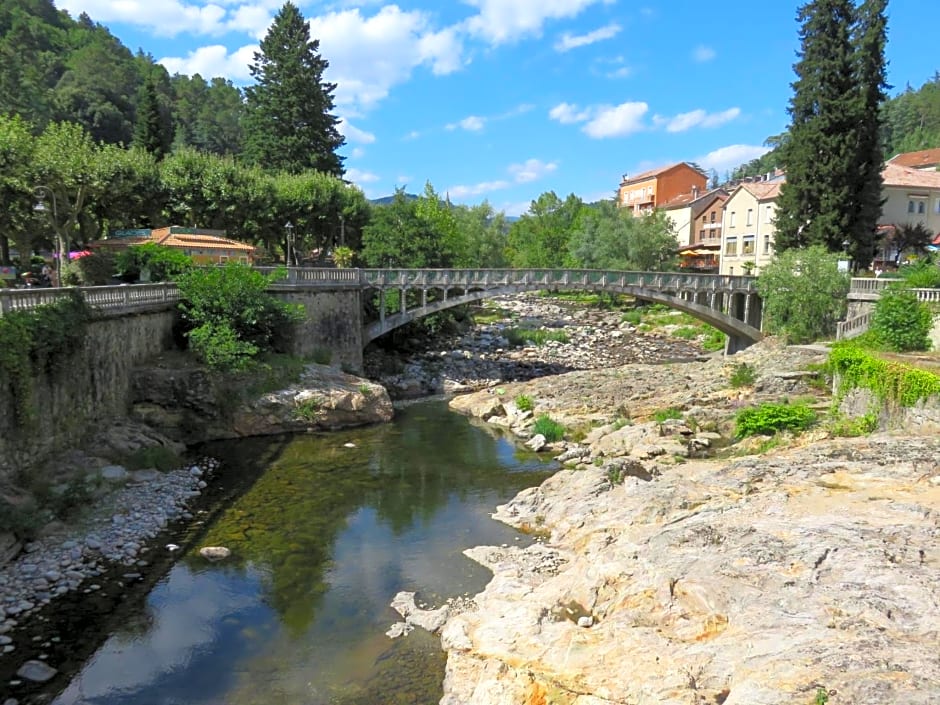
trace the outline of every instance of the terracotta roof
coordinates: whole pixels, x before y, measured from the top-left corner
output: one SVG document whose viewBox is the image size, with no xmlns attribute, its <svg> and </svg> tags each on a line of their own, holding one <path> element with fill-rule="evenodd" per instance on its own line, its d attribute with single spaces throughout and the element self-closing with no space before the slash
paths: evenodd
<svg viewBox="0 0 940 705">
<path fill-rule="evenodd" d="M 174 226 L 152 230 L 150 236 L 133 236 L 104 239 L 89 243 L 90 247 L 126 248 L 151 242 L 170 247 L 232 250 L 248 252 L 253 252 L 256 248 L 245 243 L 193 229 L 189 232 L 178 232 L 186 229 Z"/>
<path fill-rule="evenodd" d="M 891 160 L 886 164 L 882 174 L 884 185 L 894 187 L 908 187 L 928 189 L 940 189 L 940 172 L 912 168 L 903 166 Z"/>
<path fill-rule="evenodd" d="M 779 196 L 781 187 L 785 181 L 779 178 L 779 180 L 763 182 L 744 182 L 737 188 L 746 190 L 754 196 L 758 201 L 775 199 Z"/>
<path fill-rule="evenodd" d="M 905 167 L 916 168 L 920 168 L 936 166 L 940 163 L 940 148 L 929 149 L 913 152 L 898 154 L 891 159 L 889 163 Z"/>
<path fill-rule="evenodd" d="M 710 191 L 700 198 L 693 204 L 692 213 L 693 218 L 696 218 L 713 204 L 715 200 L 719 200 L 721 206 L 727 201 L 730 195 L 723 187 Z"/>
<path fill-rule="evenodd" d="M 700 207 L 706 206 L 711 203 L 713 198 L 722 196 L 727 197 L 729 192 L 722 188 L 718 188 L 703 192 L 699 191 L 698 193 L 692 192 L 677 195 L 668 201 L 662 204 L 660 207 L 667 210 L 669 209 L 691 205 L 696 205 Z"/>
<path fill-rule="evenodd" d="M 640 181 L 646 180 L 657 176 L 682 166 L 686 166 L 693 171 L 697 171 L 686 162 L 679 162 L 647 171 L 633 176 L 624 175 L 621 186 Z M 707 179 L 706 175 L 702 174 L 703 179 Z"/>
</svg>

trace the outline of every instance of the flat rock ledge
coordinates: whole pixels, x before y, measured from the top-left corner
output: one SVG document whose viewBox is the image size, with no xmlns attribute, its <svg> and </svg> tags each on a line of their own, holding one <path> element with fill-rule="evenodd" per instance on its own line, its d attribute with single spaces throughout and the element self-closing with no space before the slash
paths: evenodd
<svg viewBox="0 0 940 705">
<path fill-rule="evenodd" d="M 694 438 L 713 443 L 728 433 L 719 423 L 741 405 L 807 391 L 797 371 L 819 351 L 765 350 L 691 366 L 643 366 L 564 375 L 455 398 L 451 406 L 524 436 L 531 421 L 518 418 L 510 401 L 524 393 L 553 418 L 600 423 L 582 443 L 551 447 L 567 467 L 498 508 L 493 517 L 541 537 L 527 548 L 478 547 L 465 553 L 493 571 L 493 580 L 473 599 L 477 607 L 450 617 L 440 633 L 448 656 L 442 705 L 608 705 L 616 703 L 771 705 L 815 704 L 824 693 L 829 703 L 940 703 L 940 438 L 935 434 L 911 435 L 912 429 L 853 439 L 835 439 L 813 432 L 772 453 L 718 460 L 681 452 Z M 717 424 L 722 433 L 705 434 L 678 421 L 658 425 L 640 418 L 672 405 L 701 422 Z M 743 360 L 755 365 L 758 380 L 747 390 L 728 390 L 728 373 Z M 625 424 L 610 423 L 615 398 L 634 419 Z"/>
</svg>

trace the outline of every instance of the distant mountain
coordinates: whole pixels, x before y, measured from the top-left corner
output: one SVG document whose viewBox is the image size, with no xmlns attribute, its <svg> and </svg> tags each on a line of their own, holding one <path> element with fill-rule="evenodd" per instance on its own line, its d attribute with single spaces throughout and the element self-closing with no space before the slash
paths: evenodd
<svg viewBox="0 0 940 705">
<path fill-rule="evenodd" d="M 390 195 L 374 199 L 370 199 L 370 203 L 373 205 L 387 205 L 393 202 L 395 198 L 395 194 Z M 404 195 L 406 200 L 415 200 L 419 198 L 419 196 L 415 194 L 405 193 Z"/>
</svg>

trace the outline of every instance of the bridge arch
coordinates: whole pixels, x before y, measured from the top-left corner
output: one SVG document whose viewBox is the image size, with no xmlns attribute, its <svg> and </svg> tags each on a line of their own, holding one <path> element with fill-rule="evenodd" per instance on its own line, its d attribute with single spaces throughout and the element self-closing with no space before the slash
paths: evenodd
<svg viewBox="0 0 940 705">
<path fill-rule="evenodd" d="M 468 282 L 465 286 L 436 283 L 432 285 L 376 286 L 368 288 L 379 291 L 382 302 L 380 319 L 365 324 L 361 330 L 364 345 L 405 324 L 430 314 L 461 305 L 495 297 L 545 289 L 577 291 L 601 291 L 630 295 L 640 300 L 664 304 L 674 309 L 685 312 L 725 333 L 728 338 L 726 353 L 732 354 L 747 347 L 761 339 L 760 322 L 762 311 L 761 300 L 755 291 L 712 288 L 708 290 L 701 290 L 695 287 L 665 286 L 628 284 L 619 277 L 614 280 L 592 283 L 581 280 L 561 282 L 556 281 L 547 286 L 544 280 L 531 282 L 482 285 Z M 384 292 L 394 290 L 401 294 L 402 310 L 392 315 L 384 315 Z M 408 289 L 418 289 L 422 292 L 421 305 L 408 309 L 405 304 Z M 434 290 L 443 291 L 443 298 L 428 301 L 427 293 Z"/>
</svg>

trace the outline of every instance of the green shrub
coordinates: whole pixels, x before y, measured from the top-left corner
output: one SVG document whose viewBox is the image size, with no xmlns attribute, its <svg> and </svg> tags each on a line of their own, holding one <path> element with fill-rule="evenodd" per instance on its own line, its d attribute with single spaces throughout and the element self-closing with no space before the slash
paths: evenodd
<svg viewBox="0 0 940 705">
<path fill-rule="evenodd" d="M 322 397 L 314 396 L 301 401 L 297 402 L 295 411 L 297 418 L 310 423 L 316 422 L 322 414 L 325 401 Z"/>
<path fill-rule="evenodd" d="M 876 303 L 871 325 L 874 333 L 891 350 L 902 352 L 929 349 L 931 344 L 929 335 L 932 327 L 932 316 L 927 305 L 919 301 L 914 292 L 890 287 L 883 291 Z"/>
<path fill-rule="evenodd" d="M 288 346 L 288 339 L 294 323 L 303 317 L 303 307 L 285 303 L 267 293 L 268 286 L 286 273 L 284 269 L 267 276 L 243 264 L 231 262 L 222 267 L 192 269 L 179 277 L 178 284 L 181 300 L 179 306 L 190 343 L 199 357 L 210 366 L 220 369 L 244 369 L 255 356 L 265 351 L 284 352 Z"/>
<path fill-rule="evenodd" d="M 739 410 L 735 420 L 737 437 L 743 437 L 760 434 L 770 435 L 782 430 L 791 430 L 798 431 L 806 429 L 816 421 L 816 413 L 805 404 L 784 404 L 766 403 L 756 407 Z"/>
<path fill-rule="evenodd" d="M 654 413 L 654 419 L 656 422 L 661 424 L 668 420 L 677 420 L 682 418 L 682 410 L 673 407 L 659 410 Z"/>
<path fill-rule="evenodd" d="M 756 378 L 756 370 L 746 363 L 739 363 L 734 369 L 730 378 L 730 383 L 733 388 L 738 388 L 752 385 Z"/>
<path fill-rule="evenodd" d="M 194 265 L 192 258 L 178 249 L 158 244 L 154 242 L 150 242 L 128 248 L 117 254 L 114 269 L 121 278 L 129 282 L 135 282 L 140 280 L 142 275 L 152 282 L 173 281 L 192 269 Z"/>
<path fill-rule="evenodd" d="M 853 388 L 863 388 L 872 391 L 879 400 L 909 407 L 921 401 L 940 394 L 940 375 L 897 362 L 883 360 L 868 352 L 850 343 L 835 345 L 830 353 L 827 364 L 831 373 L 839 377 L 839 388 L 836 395 L 841 397 Z"/>
<path fill-rule="evenodd" d="M 940 267 L 929 258 L 924 257 L 917 260 L 913 263 L 905 266 L 901 268 L 900 273 L 904 279 L 905 286 L 911 288 L 933 288 L 940 287 Z"/>
<path fill-rule="evenodd" d="M 531 397 L 521 394 L 515 398 L 515 404 L 518 409 L 523 412 L 530 411 L 534 410 L 534 403 Z"/>
<path fill-rule="evenodd" d="M 542 434 L 548 442 L 555 442 L 563 439 L 565 431 L 564 426 L 553 420 L 547 414 L 543 414 L 536 418 L 533 427 L 533 433 L 537 435 Z"/>
<path fill-rule="evenodd" d="M 112 252 L 101 251 L 77 259 L 70 262 L 68 267 L 70 278 L 74 278 L 75 284 L 83 286 L 94 286 L 110 284 L 115 272 L 115 258 Z"/>
</svg>

